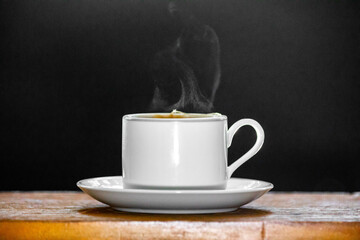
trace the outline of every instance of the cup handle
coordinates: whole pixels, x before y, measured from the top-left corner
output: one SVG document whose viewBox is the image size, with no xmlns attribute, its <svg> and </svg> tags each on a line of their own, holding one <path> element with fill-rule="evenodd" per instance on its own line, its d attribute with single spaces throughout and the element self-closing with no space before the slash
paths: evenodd
<svg viewBox="0 0 360 240">
<path fill-rule="evenodd" d="M 244 163 L 252 157 L 259 151 L 263 144 L 265 136 L 264 131 L 260 124 L 256 121 L 252 119 L 241 119 L 233 124 L 228 130 L 227 133 L 227 147 L 230 148 L 233 137 L 238 130 L 242 127 L 248 125 L 252 127 L 253 127 L 256 132 L 257 136 L 257 139 L 253 147 L 246 153 L 227 168 L 227 174 L 228 178 L 230 178 L 234 171 Z"/>
</svg>

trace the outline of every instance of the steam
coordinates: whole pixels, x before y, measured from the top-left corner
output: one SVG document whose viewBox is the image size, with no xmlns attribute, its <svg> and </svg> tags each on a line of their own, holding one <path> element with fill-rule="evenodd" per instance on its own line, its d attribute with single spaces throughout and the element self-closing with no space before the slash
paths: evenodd
<svg viewBox="0 0 360 240">
<path fill-rule="evenodd" d="M 216 92 L 220 82 L 220 48 L 218 38 L 214 30 L 210 27 L 199 22 L 186 8 L 183 1 L 173 1 L 169 3 L 168 8 L 170 15 L 181 25 L 182 29 L 180 36 L 171 45 L 160 51 L 156 54 L 151 64 L 151 71 L 155 86 L 153 98 L 150 105 L 150 110 L 169 111 L 173 109 L 177 109 L 185 111 L 202 112 L 208 112 L 212 111 Z"/>
</svg>

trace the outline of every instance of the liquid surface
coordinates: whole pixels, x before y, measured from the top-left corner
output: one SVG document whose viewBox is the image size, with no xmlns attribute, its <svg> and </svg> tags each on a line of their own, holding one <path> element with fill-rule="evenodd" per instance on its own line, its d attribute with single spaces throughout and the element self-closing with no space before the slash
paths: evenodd
<svg viewBox="0 0 360 240">
<path fill-rule="evenodd" d="M 180 111 L 174 110 L 170 113 L 159 113 L 149 114 L 139 115 L 136 117 L 143 118 L 154 118 L 169 119 L 188 118 L 203 118 L 216 117 L 223 116 L 222 114 L 218 113 L 185 113 Z"/>
<path fill-rule="evenodd" d="M 186 113 L 179 111 L 178 112 L 176 109 L 171 112 L 172 113 L 157 114 L 145 116 L 148 118 L 185 118 L 203 118 L 210 117 L 216 115 L 222 115 L 220 114 L 212 113 L 208 114 Z"/>
<path fill-rule="evenodd" d="M 180 114 L 175 114 L 169 113 L 171 114 L 156 114 L 149 117 L 154 118 L 197 118 L 206 117 L 206 115 L 205 115 L 197 114 L 199 115 L 191 114 L 184 114 L 178 115 Z"/>
</svg>

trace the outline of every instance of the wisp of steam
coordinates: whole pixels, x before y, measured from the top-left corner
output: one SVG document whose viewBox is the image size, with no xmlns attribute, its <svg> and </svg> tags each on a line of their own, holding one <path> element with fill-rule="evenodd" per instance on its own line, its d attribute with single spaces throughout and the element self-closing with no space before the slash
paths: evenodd
<svg viewBox="0 0 360 240">
<path fill-rule="evenodd" d="M 173 43 L 157 53 L 151 63 L 151 75 L 154 81 L 155 88 L 153 97 L 150 106 L 150 110 L 155 111 L 169 111 L 173 109 L 177 109 L 190 112 L 209 112 L 213 110 L 215 95 L 220 82 L 220 49 L 218 37 L 213 29 L 197 20 L 191 12 L 186 7 L 183 1 L 171 1 L 168 6 L 170 16 L 180 24 L 182 30 L 180 34 Z"/>
</svg>

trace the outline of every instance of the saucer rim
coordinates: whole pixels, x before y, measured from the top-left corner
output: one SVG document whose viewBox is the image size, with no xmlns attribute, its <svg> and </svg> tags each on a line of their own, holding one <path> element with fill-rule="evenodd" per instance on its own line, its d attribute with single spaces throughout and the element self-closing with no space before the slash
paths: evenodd
<svg viewBox="0 0 360 240">
<path fill-rule="evenodd" d="M 131 193 L 165 194 L 210 194 L 243 193 L 263 191 L 269 191 L 274 188 L 273 184 L 269 182 L 260 180 L 244 178 L 231 178 L 228 180 L 244 180 L 257 181 L 263 183 L 267 186 L 250 189 L 223 189 L 213 190 L 205 189 L 207 190 L 195 189 L 183 190 L 175 189 L 171 190 L 167 189 L 168 190 L 150 189 L 123 189 L 125 188 L 118 189 L 106 188 L 89 186 L 85 186 L 80 183 L 84 181 L 99 179 L 116 178 L 124 178 L 121 176 L 105 176 L 103 177 L 98 177 L 88 178 L 77 181 L 76 186 L 81 189 L 86 189 L 107 192 L 118 192 Z"/>
</svg>

